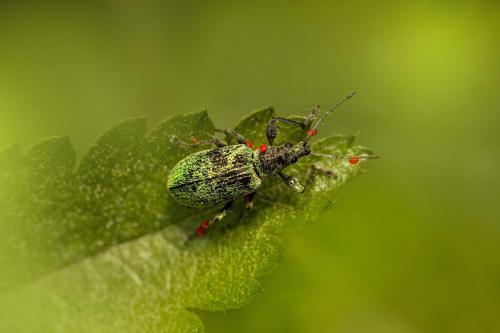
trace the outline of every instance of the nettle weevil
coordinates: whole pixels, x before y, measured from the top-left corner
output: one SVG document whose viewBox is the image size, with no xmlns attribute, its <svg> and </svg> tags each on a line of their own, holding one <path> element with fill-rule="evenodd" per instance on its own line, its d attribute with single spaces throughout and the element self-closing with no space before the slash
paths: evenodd
<svg viewBox="0 0 500 333">
<path fill-rule="evenodd" d="M 317 173 L 334 176 L 332 171 L 321 169 L 312 163 L 304 187 L 294 178 L 281 171 L 288 166 L 297 162 L 300 158 L 311 154 L 324 156 L 320 154 L 312 154 L 309 142 L 310 138 L 316 135 L 318 127 L 334 109 L 352 97 L 355 93 L 351 93 L 319 118 L 316 124 L 306 132 L 303 140 L 296 144 L 288 143 L 274 147 L 273 142 L 277 134 L 276 122 L 297 126 L 305 130 L 312 120 L 318 116 L 319 108 L 314 109 L 304 122 L 278 117 L 272 118 L 268 124 L 266 134 L 269 145 L 261 144 L 258 149 L 252 150 L 253 143 L 242 135 L 233 130 L 221 129 L 216 130 L 236 139 L 238 144 L 230 145 L 218 138 L 190 143 L 186 143 L 176 138 L 172 138 L 180 145 L 186 147 L 202 145 L 217 145 L 215 149 L 200 151 L 192 154 L 179 161 L 168 174 L 167 187 L 171 195 L 179 202 L 184 205 L 194 207 L 211 207 L 225 203 L 224 207 L 212 219 L 203 221 L 189 239 L 200 237 L 204 236 L 209 228 L 224 217 L 229 211 L 235 199 L 244 197 L 247 203 L 247 210 L 252 208 L 254 198 L 262 183 L 262 178 L 277 175 L 281 177 L 287 186 L 298 192 L 302 193 L 311 182 Z M 357 164 L 361 157 L 353 156 L 347 158 L 350 164 Z"/>
</svg>

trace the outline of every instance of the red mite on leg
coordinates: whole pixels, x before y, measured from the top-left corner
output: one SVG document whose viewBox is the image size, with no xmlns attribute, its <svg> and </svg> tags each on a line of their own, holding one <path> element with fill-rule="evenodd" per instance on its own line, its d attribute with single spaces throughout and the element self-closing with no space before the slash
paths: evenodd
<svg viewBox="0 0 500 333">
<path fill-rule="evenodd" d="M 265 144 L 261 144 L 259 148 L 259 149 L 261 153 L 265 153 L 267 150 L 267 146 Z"/>
<path fill-rule="evenodd" d="M 246 146 L 250 148 L 253 148 L 253 144 L 252 140 L 248 139 L 246 141 Z"/>
<path fill-rule="evenodd" d="M 209 222 L 208 220 L 204 220 L 199 226 L 196 230 L 197 235 L 201 237 L 205 236 L 206 232 L 206 230 L 209 226 Z"/>
</svg>

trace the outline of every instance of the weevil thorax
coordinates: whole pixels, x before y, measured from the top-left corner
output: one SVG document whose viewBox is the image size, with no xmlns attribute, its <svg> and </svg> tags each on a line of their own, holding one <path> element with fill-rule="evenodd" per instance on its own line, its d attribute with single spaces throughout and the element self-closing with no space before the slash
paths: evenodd
<svg viewBox="0 0 500 333">
<path fill-rule="evenodd" d="M 288 143 L 276 146 L 265 146 L 265 149 L 258 149 L 254 151 L 254 162 L 257 173 L 262 177 L 275 175 L 284 168 L 297 162 L 302 157 L 311 153 L 310 147 L 308 142 L 305 140 L 296 144 Z"/>
</svg>

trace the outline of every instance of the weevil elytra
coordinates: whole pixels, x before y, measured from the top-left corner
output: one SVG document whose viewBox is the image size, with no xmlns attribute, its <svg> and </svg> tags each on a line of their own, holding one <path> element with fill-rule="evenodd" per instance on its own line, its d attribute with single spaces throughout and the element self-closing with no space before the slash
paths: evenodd
<svg viewBox="0 0 500 333">
<path fill-rule="evenodd" d="M 310 139 L 318 133 L 317 128 L 333 110 L 352 97 L 356 93 L 351 93 L 329 110 L 323 114 L 312 128 L 306 132 L 307 125 L 318 116 L 319 108 L 314 109 L 311 115 L 305 118 L 305 122 L 279 117 L 272 118 L 267 127 L 266 134 L 269 144 L 261 144 L 258 149 L 252 150 L 253 142 L 233 130 L 216 130 L 234 138 L 239 144 L 227 145 L 223 140 L 215 138 L 203 141 L 193 140 L 193 143 L 186 143 L 174 138 L 177 143 L 185 147 L 203 145 L 217 145 L 215 149 L 200 151 L 189 155 L 177 163 L 169 173 L 167 181 L 167 187 L 171 196 L 184 205 L 194 207 L 211 207 L 226 203 L 224 207 L 212 219 L 203 221 L 189 239 L 204 236 L 209 228 L 224 217 L 229 211 L 235 199 L 244 197 L 247 203 L 247 210 L 252 208 L 254 198 L 262 183 L 262 178 L 279 175 L 289 188 L 301 193 L 318 173 L 334 176 L 332 171 L 321 169 L 312 163 L 304 187 L 296 179 L 284 173 L 283 169 L 295 163 L 301 158 L 311 154 Z M 299 127 L 303 129 L 305 133 L 304 139 L 296 144 L 288 143 L 275 146 L 273 142 L 277 135 L 277 122 Z M 357 164 L 361 158 L 371 158 L 367 157 L 352 156 L 347 158 L 350 164 Z"/>
</svg>

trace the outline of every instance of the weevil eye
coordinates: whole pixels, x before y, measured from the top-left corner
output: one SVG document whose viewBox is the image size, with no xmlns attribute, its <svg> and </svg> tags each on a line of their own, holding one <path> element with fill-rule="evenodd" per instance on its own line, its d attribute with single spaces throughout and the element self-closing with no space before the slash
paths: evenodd
<svg viewBox="0 0 500 333">
<path fill-rule="evenodd" d="M 292 148 L 293 146 L 293 144 L 291 143 L 286 143 L 285 146 L 287 148 Z"/>
<path fill-rule="evenodd" d="M 298 160 L 297 156 L 296 158 L 295 156 L 293 159 L 292 157 L 291 163 L 296 163 Z"/>
</svg>

